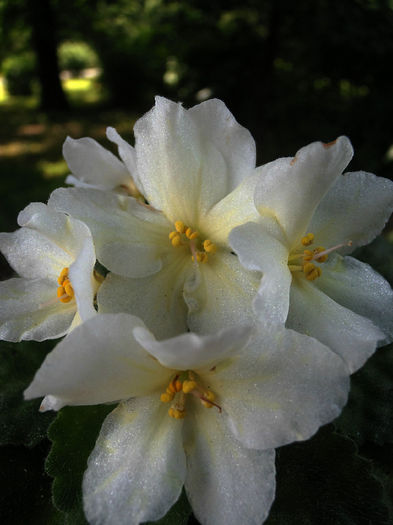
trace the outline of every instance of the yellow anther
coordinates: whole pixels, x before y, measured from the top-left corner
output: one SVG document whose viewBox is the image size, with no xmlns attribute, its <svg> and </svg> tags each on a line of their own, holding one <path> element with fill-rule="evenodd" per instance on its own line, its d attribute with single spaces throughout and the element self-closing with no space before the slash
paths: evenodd
<svg viewBox="0 0 393 525">
<path fill-rule="evenodd" d="M 302 245 L 304 246 L 308 246 L 312 244 L 314 239 L 314 234 L 310 233 L 307 233 L 301 240 Z"/>
<path fill-rule="evenodd" d="M 215 253 L 217 249 L 216 245 L 212 243 L 209 239 L 206 239 L 203 244 L 204 250 L 208 253 Z"/>
<path fill-rule="evenodd" d="M 186 413 L 186 411 L 177 409 L 178 408 L 171 407 L 168 411 L 169 416 L 176 419 L 182 419 L 185 417 Z"/>
<path fill-rule="evenodd" d="M 65 267 L 61 272 L 58 278 L 58 284 L 61 285 L 62 285 L 65 280 L 66 280 L 68 276 L 69 268 L 67 267 Z"/>
<path fill-rule="evenodd" d="M 325 254 L 319 257 L 318 258 L 318 254 L 324 252 L 326 248 L 322 247 L 318 247 L 313 251 L 314 253 L 314 259 L 315 259 L 320 263 L 321 263 L 325 262 L 328 258 L 328 254 Z"/>
<path fill-rule="evenodd" d="M 70 279 L 68 279 L 64 281 L 63 285 L 64 291 L 65 289 L 66 294 L 72 298 L 74 295 L 74 291 L 72 286 L 69 280 Z"/>
<path fill-rule="evenodd" d="M 204 392 L 204 396 L 207 400 L 212 401 L 216 400 L 215 399 L 215 396 L 213 392 L 209 390 L 208 390 Z"/>
<path fill-rule="evenodd" d="M 180 234 L 176 231 L 173 231 L 169 233 L 169 238 L 171 241 L 174 237 L 178 237 L 179 235 Z"/>
<path fill-rule="evenodd" d="M 314 255 L 314 252 L 310 250 L 304 250 L 303 255 L 303 260 L 306 262 L 308 262 L 312 260 Z"/>
<path fill-rule="evenodd" d="M 187 226 L 181 221 L 176 221 L 175 223 L 175 227 L 176 231 L 180 233 L 184 233 L 187 229 Z"/>
<path fill-rule="evenodd" d="M 322 272 L 320 268 L 316 266 L 312 263 L 309 262 L 304 265 L 303 269 L 306 279 L 312 281 L 319 277 L 320 276 Z"/>
<path fill-rule="evenodd" d="M 201 263 L 205 263 L 208 261 L 208 257 L 207 253 L 198 251 L 197 253 L 196 251 L 196 258 L 197 262 Z M 193 258 L 194 260 L 194 256 L 192 256 Z"/>
<path fill-rule="evenodd" d="M 64 290 L 63 286 L 59 286 L 57 289 L 57 297 L 59 298 L 63 296 L 64 295 L 66 295 L 65 288 Z"/>
<path fill-rule="evenodd" d="M 181 239 L 180 234 L 176 232 L 178 234 L 175 236 L 171 239 L 171 244 L 175 247 L 177 247 L 181 245 L 182 243 Z"/>
<path fill-rule="evenodd" d="M 187 238 L 191 240 L 196 239 L 199 235 L 199 233 L 195 231 L 192 230 L 192 228 L 188 227 L 185 232 L 185 234 L 187 237 Z"/>
<path fill-rule="evenodd" d="M 200 400 L 201 404 L 206 408 L 211 408 L 214 406 L 219 406 L 214 404 L 215 396 L 213 392 L 209 390 L 205 391 L 204 390 L 203 396 Z"/>
<path fill-rule="evenodd" d="M 182 389 L 185 394 L 187 394 L 194 390 L 197 386 L 197 384 L 195 381 L 191 380 L 186 380 L 183 382 L 183 386 Z"/>
<path fill-rule="evenodd" d="M 165 392 L 166 393 L 161 394 L 160 399 L 161 401 L 166 403 L 172 401 L 174 396 L 174 394 Z"/>
</svg>

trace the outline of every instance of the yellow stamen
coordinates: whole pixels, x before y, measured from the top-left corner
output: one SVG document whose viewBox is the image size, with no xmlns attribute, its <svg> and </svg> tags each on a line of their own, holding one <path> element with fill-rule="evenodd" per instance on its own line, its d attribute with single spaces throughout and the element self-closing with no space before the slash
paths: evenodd
<svg viewBox="0 0 393 525">
<path fill-rule="evenodd" d="M 57 281 L 58 281 L 59 286 L 57 289 L 57 298 L 63 303 L 68 303 L 73 299 L 74 295 L 74 291 L 70 281 L 68 277 L 69 270 L 68 266 L 61 271 Z"/>
<path fill-rule="evenodd" d="M 176 419 L 184 419 L 186 415 L 186 414 L 185 410 L 181 410 L 173 407 L 171 407 L 168 411 L 169 416 Z"/>
<path fill-rule="evenodd" d="M 161 401 L 166 403 L 172 401 L 174 396 L 174 394 L 165 392 L 166 393 L 161 394 L 160 399 Z"/>
<path fill-rule="evenodd" d="M 171 242 L 172 246 L 177 247 L 181 245 L 182 243 L 181 239 L 180 234 L 177 233 L 177 235 L 172 237 Z"/>
<path fill-rule="evenodd" d="M 191 380 L 185 380 L 183 383 L 183 392 L 186 394 L 190 393 L 192 390 L 196 389 L 197 385 L 197 384 L 195 381 Z"/>
<path fill-rule="evenodd" d="M 65 267 L 61 272 L 58 278 L 58 284 L 61 285 L 62 285 L 65 280 L 66 280 L 68 276 L 69 268 L 67 267 Z"/>
<path fill-rule="evenodd" d="M 301 240 L 302 245 L 304 246 L 308 246 L 312 244 L 314 239 L 314 234 L 312 233 L 307 233 Z"/>
<path fill-rule="evenodd" d="M 176 221 L 175 224 L 175 228 L 178 233 L 184 233 L 186 231 L 187 227 L 182 221 Z"/>
<path fill-rule="evenodd" d="M 209 253 L 215 253 L 217 249 L 216 245 L 212 243 L 209 239 L 206 239 L 203 243 L 204 250 Z"/>
<path fill-rule="evenodd" d="M 182 221 L 175 221 L 174 225 L 176 230 L 169 232 L 169 239 L 174 247 L 185 246 L 189 246 L 192 256 L 192 260 L 196 263 L 206 263 L 208 260 L 208 253 L 212 254 L 217 251 L 217 247 L 209 238 L 202 241 L 197 241 L 201 234 L 187 225 Z"/>
<path fill-rule="evenodd" d="M 320 268 L 316 266 L 312 263 L 309 262 L 304 265 L 303 269 L 306 279 L 312 281 L 319 277 L 321 277 L 320 276 L 322 272 Z"/>
</svg>

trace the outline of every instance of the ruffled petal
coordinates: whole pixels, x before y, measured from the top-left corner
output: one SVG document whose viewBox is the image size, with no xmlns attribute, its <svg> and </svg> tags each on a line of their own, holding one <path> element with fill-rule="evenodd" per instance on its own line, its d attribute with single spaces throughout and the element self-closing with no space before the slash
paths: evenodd
<svg viewBox="0 0 393 525">
<path fill-rule="evenodd" d="M 112 273 L 108 274 L 100 288 L 97 297 L 100 313 L 107 313 L 126 312 L 140 317 L 149 329 L 160 339 L 167 338 L 187 331 L 187 307 L 183 297 L 183 287 L 187 274 L 190 270 L 189 265 L 185 265 L 181 258 L 174 254 L 171 259 L 167 261 L 160 271 L 148 277 L 136 279 L 122 277 Z"/>
<path fill-rule="evenodd" d="M 185 484 L 187 495 L 197 519 L 205 525 L 223 525 L 260 524 L 266 519 L 275 494 L 275 479 L 274 450 L 253 450 L 245 448 L 235 439 L 225 424 L 224 418 L 213 409 L 198 408 L 185 418 L 186 437 L 185 444 L 188 470 Z"/>
<path fill-rule="evenodd" d="M 58 406 L 71 405 L 85 405 L 112 402 L 135 396 L 144 395 L 164 386 L 168 383 L 172 371 L 165 369 L 138 344 L 133 336 L 133 329 L 144 324 L 137 318 L 127 314 L 104 314 L 95 316 L 73 330 L 46 358 L 31 384 L 25 392 L 26 399 L 49 395 L 57 399 Z M 52 408 L 42 405 L 43 410 Z"/>
<path fill-rule="evenodd" d="M 18 222 L 22 228 L 12 233 L 0 233 L 0 248 L 15 271 L 23 277 L 36 278 L 51 278 L 56 279 L 63 268 L 69 266 L 77 256 L 85 243 L 92 242 L 90 232 L 86 225 L 62 213 L 57 212 L 42 203 L 31 203 L 18 215 Z"/>
<path fill-rule="evenodd" d="M 293 280 L 291 289 L 290 306 L 287 322 L 287 327 L 314 337 L 330 348 L 344 359 L 351 373 L 359 369 L 374 352 L 378 342 L 384 339 L 384 333 L 368 319 L 351 311 L 337 303 L 311 283 L 302 277 L 298 277 Z"/>
<path fill-rule="evenodd" d="M 135 149 L 122 138 L 116 130 L 116 129 L 112 127 L 108 127 L 106 131 L 107 138 L 118 146 L 119 155 L 122 160 L 130 173 L 134 182 L 138 188 L 139 191 L 141 191 L 141 184 L 139 180 L 137 169 L 136 158 L 136 154 Z"/>
<path fill-rule="evenodd" d="M 164 341 L 157 341 L 151 332 L 142 327 L 136 327 L 134 330 L 134 336 L 138 343 L 159 361 L 164 366 L 168 368 L 180 370 L 186 370 L 191 369 L 196 370 L 213 367 L 217 363 L 228 357 L 240 352 L 246 345 L 251 335 L 252 329 L 250 326 L 236 326 L 222 331 L 216 334 L 199 336 L 193 333 L 186 333 Z"/>
<path fill-rule="evenodd" d="M 180 220 L 192 227 L 199 223 L 199 218 L 204 216 L 209 209 L 229 192 L 232 184 L 228 170 L 226 151 L 220 151 L 222 141 L 213 141 L 212 137 L 217 135 L 217 128 L 208 131 L 202 124 L 201 120 L 203 109 L 199 108 L 195 117 L 180 105 L 157 96 L 155 105 L 149 112 L 136 122 L 134 129 L 136 141 L 135 146 L 139 179 L 142 185 L 143 193 L 151 205 L 163 211 L 171 223 Z M 225 128 L 221 131 L 225 135 Z"/>
<path fill-rule="evenodd" d="M 288 314 L 290 289 L 292 278 L 288 265 L 288 250 L 280 227 L 274 218 L 265 218 L 258 223 L 250 222 L 231 231 L 229 238 L 229 243 L 239 257 L 239 261 L 247 270 L 258 271 L 262 272 L 262 280 L 253 304 L 256 313 L 262 320 L 268 322 L 285 323 Z"/>
<path fill-rule="evenodd" d="M 388 344 L 393 338 L 393 291 L 388 282 L 368 265 L 353 258 L 336 256 L 324 263 L 321 277 L 316 280 L 314 285 L 336 302 L 354 312 L 369 319 L 385 333 L 385 337 L 378 345 Z"/>
<path fill-rule="evenodd" d="M 328 348 L 314 339 L 290 330 L 261 328 L 260 332 L 241 354 L 233 358 L 229 364 L 224 362 L 203 377 L 204 382 L 209 385 L 216 396 L 216 402 L 222 407 L 223 415 L 228 418 L 228 423 L 235 436 L 246 447 L 262 449 L 275 448 L 294 441 L 307 439 L 317 431 L 320 426 L 329 422 L 338 416 L 346 401 L 349 388 L 349 372 L 344 362 Z"/>
<path fill-rule="evenodd" d="M 261 168 L 257 168 L 248 176 L 230 193 L 211 208 L 206 215 L 200 218 L 199 227 L 201 231 L 206 232 L 213 242 L 221 244 L 225 246 L 228 242 L 228 236 L 231 230 L 235 227 L 250 221 L 257 221 L 260 216 L 254 204 L 254 198 L 255 188 L 258 182 L 261 178 Z"/>
<path fill-rule="evenodd" d="M 41 341 L 61 337 L 67 333 L 76 313 L 75 301 L 68 303 L 61 303 L 57 298 L 57 284 L 44 279 L 33 279 L 14 278 L 0 283 L 0 339 L 15 342 L 23 340 L 32 340 Z"/>
<path fill-rule="evenodd" d="M 293 159 L 285 158 L 279 159 L 264 166 L 264 175 L 256 188 L 255 197 L 255 204 L 262 216 L 275 216 L 285 232 L 292 246 L 296 245 L 304 233 L 318 204 L 335 180 L 343 171 L 353 156 L 353 150 L 349 140 L 345 137 L 339 137 L 334 143 L 326 144 L 315 142 L 299 150 Z"/>
<path fill-rule="evenodd" d="M 307 230 L 315 234 L 315 241 L 327 248 L 352 240 L 352 246 L 342 248 L 338 251 L 342 254 L 349 253 L 359 246 L 367 244 L 379 234 L 393 211 L 393 182 L 385 178 L 378 177 L 370 173 L 362 172 L 352 172 L 339 177 L 319 205 Z"/>
<path fill-rule="evenodd" d="M 173 250 L 167 236 L 172 228 L 163 215 L 158 212 L 144 207 L 133 198 L 121 196 L 108 192 L 82 188 L 66 189 L 59 188 L 52 193 L 48 205 L 56 209 L 63 211 L 81 220 L 88 225 L 92 233 L 99 261 L 107 268 L 115 273 L 129 277 L 144 277 L 159 271 L 162 265 L 162 258 L 168 250 Z"/>
<path fill-rule="evenodd" d="M 237 256 L 228 252 L 218 251 L 204 264 L 200 264 L 196 270 L 194 278 L 185 283 L 184 296 L 189 309 L 188 324 L 190 330 L 199 333 L 212 333 L 235 324 L 242 325 L 248 325 L 254 323 L 255 315 L 252 308 L 252 301 L 257 291 L 260 280 L 260 273 L 248 271 L 242 267 Z"/>
<path fill-rule="evenodd" d="M 228 183 L 228 191 L 232 191 L 235 188 L 254 170 L 256 161 L 256 149 L 255 142 L 250 132 L 236 121 L 234 117 L 223 102 L 217 99 L 211 99 L 195 106 L 188 111 L 199 130 L 203 131 L 205 141 L 211 143 L 222 155 L 225 161 Z"/>
<path fill-rule="evenodd" d="M 127 185 L 130 178 L 130 174 L 124 164 L 114 155 L 108 150 L 104 148 L 93 139 L 86 137 L 74 140 L 68 136 L 63 146 L 63 155 L 73 175 L 81 181 L 99 189 L 110 190 L 122 185 Z"/>
<path fill-rule="evenodd" d="M 182 422 L 168 416 L 167 409 L 155 396 L 133 399 L 120 405 L 105 420 L 95 447 L 88 461 L 88 467 L 83 480 L 83 491 L 84 509 L 89 523 L 104 525 L 126 525 L 143 523 L 162 518 L 180 496 L 186 473 L 185 456 L 182 447 Z"/>
</svg>

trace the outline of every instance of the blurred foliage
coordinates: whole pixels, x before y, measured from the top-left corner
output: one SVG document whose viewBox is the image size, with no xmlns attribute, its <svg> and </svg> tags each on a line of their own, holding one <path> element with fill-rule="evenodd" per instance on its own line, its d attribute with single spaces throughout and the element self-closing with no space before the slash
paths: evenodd
<svg viewBox="0 0 393 525">
<path fill-rule="evenodd" d="M 2 72 L 4 75 L 6 82 L 6 86 L 7 90 L 10 95 L 29 95 L 33 94 L 33 83 L 35 79 L 35 56 L 30 52 L 26 52 L 22 54 L 9 56 L 3 61 L 2 68 Z"/>
<path fill-rule="evenodd" d="M 98 57 L 92 48 L 84 42 L 72 42 L 68 41 L 62 43 L 59 47 L 58 54 L 59 52 L 59 64 L 61 70 L 68 70 L 75 76 L 79 76 L 84 69 L 93 68 L 97 67 L 99 63 Z"/>
</svg>

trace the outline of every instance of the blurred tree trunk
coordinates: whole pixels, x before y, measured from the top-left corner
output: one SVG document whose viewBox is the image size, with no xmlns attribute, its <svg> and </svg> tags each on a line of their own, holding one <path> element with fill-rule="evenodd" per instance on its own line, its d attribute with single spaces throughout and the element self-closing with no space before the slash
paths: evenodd
<svg viewBox="0 0 393 525">
<path fill-rule="evenodd" d="M 32 42 L 37 61 L 37 72 L 41 87 L 41 98 L 40 105 L 43 110 L 63 110 L 68 108 L 68 104 L 59 77 L 59 69 L 57 51 L 57 46 L 54 14 L 50 0 L 27 0 L 28 15 L 32 29 Z"/>
</svg>

